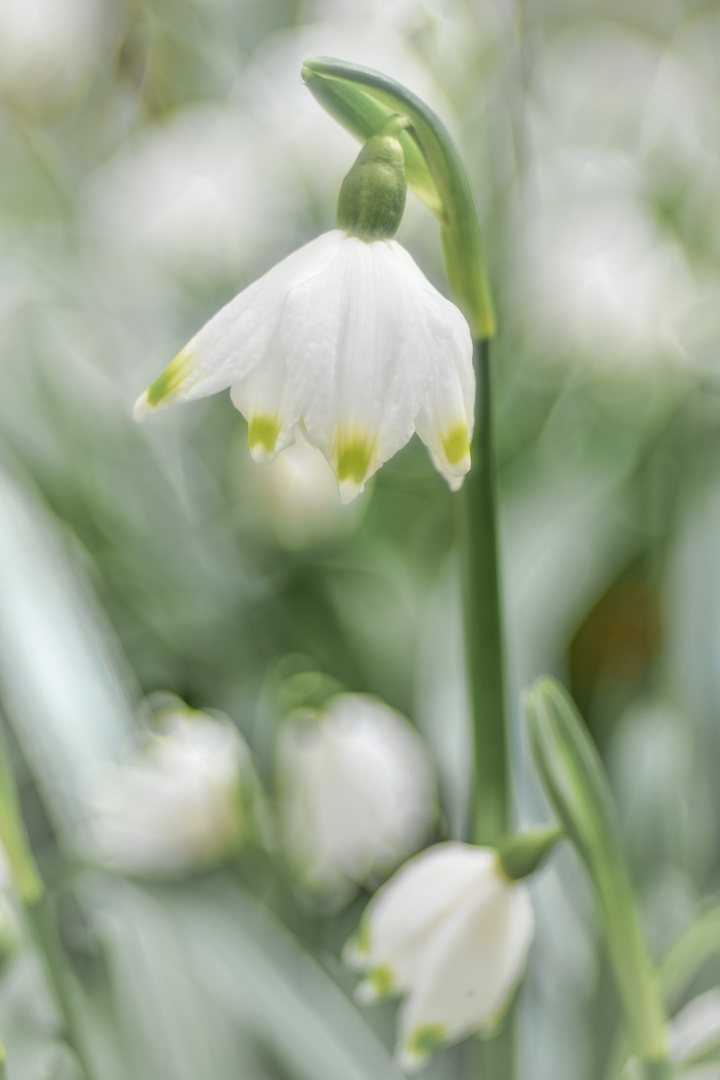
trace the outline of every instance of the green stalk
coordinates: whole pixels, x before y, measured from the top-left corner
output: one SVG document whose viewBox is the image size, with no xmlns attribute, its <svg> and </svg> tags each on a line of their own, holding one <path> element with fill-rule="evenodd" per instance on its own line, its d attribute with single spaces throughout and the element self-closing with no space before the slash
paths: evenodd
<svg viewBox="0 0 720 1080">
<path fill-rule="evenodd" d="M 44 890 L 30 899 L 23 898 L 23 909 L 33 942 L 40 959 L 53 1002 L 60 1017 L 67 1043 L 75 1053 L 82 1067 L 86 1080 L 91 1080 L 92 1074 L 89 1065 L 82 1029 L 77 1016 L 76 997 L 67 959 L 54 922 L 48 909 L 47 897 Z"/>
<path fill-rule="evenodd" d="M 472 721 L 473 739 L 470 821 L 469 833 L 471 842 L 495 846 L 510 830 L 510 803 L 504 638 L 497 529 L 497 503 L 491 365 L 488 339 L 475 339 L 474 360 L 477 384 L 476 424 L 471 451 L 473 466 L 465 481 L 460 504 L 460 531 L 463 565 L 463 593 L 467 672 Z"/>
<path fill-rule="evenodd" d="M 476 422 L 471 450 L 472 468 L 465 481 L 459 504 L 466 663 L 472 726 L 473 749 L 471 766 L 469 838 L 473 843 L 496 846 L 509 834 L 511 817 L 506 698 L 506 676 L 498 536 L 494 418 L 489 339 L 474 339 L 473 357 L 476 376 Z M 513 1016 L 511 1010 L 498 1034 L 478 1044 L 478 1071 L 482 1080 L 512 1080 L 514 1073 Z"/>
</svg>

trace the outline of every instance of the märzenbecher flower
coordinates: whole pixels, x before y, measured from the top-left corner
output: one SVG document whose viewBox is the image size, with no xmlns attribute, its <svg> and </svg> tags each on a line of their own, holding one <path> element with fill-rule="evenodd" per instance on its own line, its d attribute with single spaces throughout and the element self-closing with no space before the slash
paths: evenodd
<svg viewBox="0 0 720 1080">
<path fill-rule="evenodd" d="M 254 460 L 267 463 L 294 440 L 294 429 L 300 424 L 310 441 L 320 448 L 337 474 L 343 502 L 353 499 L 376 470 L 408 442 L 415 430 L 428 447 L 434 464 L 455 491 L 469 468 L 475 392 L 470 329 L 462 313 L 433 287 L 404 248 L 393 239 L 406 200 L 402 147 L 393 132 L 377 135 L 366 144 L 342 188 L 339 207 L 340 228 L 324 234 L 292 254 L 242 292 L 206 324 L 135 404 L 135 416 L 139 419 L 177 402 L 194 400 L 230 388 L 232 401 L 248 421 L 248 441 Z"/>
<path fill-rule="evenodd" d="M 527 885 L 510 879 L 504 871 L 498 850 L 455 842 L 434 845 L 406 863 L 375 895 L 365 911 L 359 933 L 347 945 L 344 956 L 347 963 L 366 974 L 358 989 L 358 998 L 366 1002 L 389 993 L 406 996 L 399 1015 L 397 1058 L 408 1072 L 420 1067 L 434 1050 L 484 1028 L 490 1028 L 498 1020 L 523 973 L 534 932 L 534 915 Z"/>
</svg>

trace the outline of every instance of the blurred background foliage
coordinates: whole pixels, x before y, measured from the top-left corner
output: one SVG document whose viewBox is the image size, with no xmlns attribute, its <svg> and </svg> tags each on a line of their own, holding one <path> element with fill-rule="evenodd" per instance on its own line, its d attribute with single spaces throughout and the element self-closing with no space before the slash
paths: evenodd
<svg viewBox="0 0 720 1080">
<path fill-rule="evenodd" d="M 474 185 L 499 315 L 496 344 L 504 565 L 513 701 L 533 677 L 548 670 L 566 678 L 611 770 L 636 881 L 658 956 L 690 924 L 719 882 L 720 634 L 720 4 L 698 0 L 426 0 L 297 0 L 0 0 L 0 677 L 31 838 L 56 899 L 66 942 L 85 985 L 103 1077 L 376 1077 L 391 1069 L 379 1043 L 392 1041 L 390 1009 L 354 1010 L 337 956 L 363 901 L 330 920 L 289 901 L 263 859 L 171 886 L 79 873 L 62 840 L 80 816 L 88 761 L 116 758 L 129 738 L 141 694 L 169 688 L 192 706 L 223 709 L 247 737 L 263 783 L 270 789 L 280 685 L 293 671 L 318 670 L 350 690 L 374 693 L 415 720 L 433 748 L 441 786 L 442 835 L 463 835 L 465 718 L 453 499 L 416 440 L 384 467 L 359 506 L 336 506 L 332 487 L 304 512 L 297 479 L 249 461 L 245 423 L 225 395 L 169 411 L 140 427 L 131 418 L 132 401 L 216 308 L 302 242 L 334 226 L 335 199 L 357 149 L 302 88 L 302 58 L 327 54 L 381 69 L 427 99 L 454 131 Z M 590 896 L 567 851 L 535 888 L 540 929 L 521 1002 L 522 1076 L 536 1080 L 603 1076 L 618 1006 L 601 956 Z M 55 1024 L 31 955 L 11 964 L 0 987 L 0 1034 L 7 1040 L 12 1079 L 74 1076 L 72 1060 L 53 1043 Z M 435 221 L 411 199 L 399 236 L 439 288 L 445 287 Z M 518 812 L 525 824 L 545 815 L 516 711 Z M 467 1071 L 468 1051 L 441 1054 L 430 1074 Z M 719 976 L 712 960 L 689 983 L 679 1004 Z M 109 1024 L 110 999 L 123 1023 Z"/>
</svg>

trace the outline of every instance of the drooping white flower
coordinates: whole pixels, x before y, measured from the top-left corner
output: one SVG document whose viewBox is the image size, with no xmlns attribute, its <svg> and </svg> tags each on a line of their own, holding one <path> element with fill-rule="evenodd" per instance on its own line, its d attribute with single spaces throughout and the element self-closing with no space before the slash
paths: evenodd
<svg viewBox="0 0 720 1080">
<path fill-rule="evenodd" d="M 95 779 L 95 815 L 78 843 L 85 857 L 122 872 L 153 875 L 173 874 L 196 865 L 212 863 L 245 838 L 249 824 L 247 810 L 253 800 L 255 779 L 247 745 L 233 724 L 228 720 L 185 709 L 166 713 L 161 719 L 158 733 L 127 765 L 101 765 Z"/>
<path fill-rule="evenodd" d="M 355 884 L 388 873 L 420 845 L 427 835 L 435 813 L 435 785 L 427 752 L 419 735 L 403 716 L 373 697 L 357 694 L 342 694 L 332 698 L 322 713 L 305 711 L 285 720 L 278 741 L 278 780 L 282 803 L 284 840 L 289 857 L 303 883 L 337 904 L 354 892 Z"/>
<path fill-rule="evenodd" d="M 430 848 L 409 861 L 379 890 L 366 909 L 359 933 L 347 945 L 344 958 L 353 967 L 367 974 L 357 993 L 366 1002 L 386 993 L 406 995 L 399 1017 L 397 1056 L 402 1066 L 410 1071 L 421 1066 L 430 1054 L 444 1043 L 452 1043 L 496 1022 L 523 973 L 534 932 L 534 915 L 527 884 L 510 880 L 503 872 L 497 850 L 448 841 Z"/>
<path fill-rule="evenodd" d="M 328 232 L 293 253 L 225 306 L 190 342 L 134 406 L 138 420 L 175 402 L 194 400 L 230 388 L 233 402 L 248 421 L 248 440 L 254 460 L 267 463 L 294 441 L 294 428 L 301 423 L 310 441 L 320 448 L 338 476 L 343 502 L 356 496 L 373 473 L 407 443 L 415 430 L 427 445 L 434 463 L 455 490 L 470 467 L 469 441 L 472 435 L 475 388 L 470 330 L 461 312 L 432 286 L 403 247 L 393 240 L 364 241 L 339 229 Z"/>
</svg>

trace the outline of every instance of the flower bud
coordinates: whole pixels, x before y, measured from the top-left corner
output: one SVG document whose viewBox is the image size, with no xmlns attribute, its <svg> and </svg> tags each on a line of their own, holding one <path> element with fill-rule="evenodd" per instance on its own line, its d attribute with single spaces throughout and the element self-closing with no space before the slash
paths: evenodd
<svg viewBox="0 0 720 1080">
<path fill-rule="evenodd" d="M 370 138 L 360 152 L 353 166 L 343 181 L 338 202 L 338 223 L 340 228 L 362 240 L 368 241 L 393 238 L 399 227 L 405 207 L 407 190 L 403 149 L 396 135 L 408 124 L 402 117 L 391 117 L 380 133 Z"/>
<path fill-rule="evenodd" d="M 83 854 L 93 861 L 125 873 L 156 876 L 181 872 L 195 866 L 215 863 L 246 840 L 253 827 L 257 786 L 250 755 L 242 736 L 229 720 L 177 707 L 160 715 L 157 732 L 151 736 L 148 744 L 125 765 L 104 765 L 95 778 L 95 815 L 79 842 Z"/>
<path fill-rule="evenodd" d="M 435 815 L 435 787 L 428 755 L 420 736 L 403 716 L 377 700 L 366 695 L 343 694 L 332 698 L 321 713 L 307 710 L 290 717 L 284 724 L 278 741 L 278 779 L 281 795 L 284 837 L 288 857 L 301 881 L 329 905 L 338 906 L 354 892 L 356 883 L 371 882 L 387 874 L 423 842 Z"/>
<path fill-rule="evenodd" d="M 376 894 L 365 911 L 359 933 L 347 944 L 343 958 L 350 966 L 366 973 L 356 995 L 365 1002 L 387 994 L 406 995 L 399 1017 L 397 1057 L 407 1071 L 421 1067 L 432 1052 L 444 1044 L 453 1043 L 478 1030 L 492 1028 L 496 1024 L 524 970 L 534 931 L 534 915 L 527 885 L 511 881 L 504 872 L 497 850 L 455 842 L 437 844 L 409 861 Z"/>
</svg>

